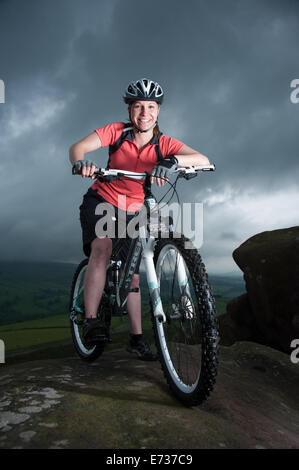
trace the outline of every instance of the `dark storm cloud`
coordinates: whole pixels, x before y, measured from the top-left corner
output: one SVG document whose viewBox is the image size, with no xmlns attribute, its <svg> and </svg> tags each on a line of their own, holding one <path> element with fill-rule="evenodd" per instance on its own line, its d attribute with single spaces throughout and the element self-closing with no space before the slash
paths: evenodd
<svg viewBox="0 0 299 470">
<path fill-rule="evenodd" d="M 173 9 L 173 2 L 151 2 L 150 7 L 138 1 L 116 3 L 110 33 L 99 40 L 96 31 L 82 33 L 74 43 L 74 60 L 79 62 L 84 70 L 84 79 L 80 72 L 82 96 L 78 103 L 84 114 L 89 90 L 94 94 L 94 100 L 90 97 L 91 109 L 95 116 L 99 111 L 99 122 L 124 116 L 119 100 L 123 85 L 133 78 L 141 76 L 152 76 L 162 83 L 167 93 L 165 104 L 160 120 L 165 131 L 176 131 L 185 142 L 211 156 L 221 168 L 221 174 L 214 175 L 217 181 L 233 177 L 247 180 L 251 176 L 253 184 L 273 184 L 273 176 L 278 170 L 282 175 L 283 185 L 293 171 L 298 172 L 298 167 L 295 142 L 298 111 L 290 102 L 290 80 L 297 75 L 296 48 L 299 39 L 298 18 L 298 5 L 293 2 L 271 2 L 271 9 L 268 2 L 220 2 L 212 3 L 196 1 L 180 2 Z M 282 154 L 288 162 L 288 167 L 281 171 Z M 174 130 L 168 123 L 175 119 L 176 124 Z M 150 11 L 158 11 L 154 18 L 150 15 Z M 90 117 L 90 105 L 85 113 Z"/>
<path fill-rule="evenodd" d="M 235 204 L 241 200 L 253 214 L 258 210 L 250 205 L 254 198 L 271 207 L 272 202 L 265 195 L 284 189 L 293 191 L 298 181 L 299 171 L 296 142 L 299 106 L 290 102 L 290 81 L 299 77 L 297 56 L 299 4 L 295 1 L 185 1 L 89 0 L 85 2 L 74 0 L 26 0 L 0 1 L 0 78 L 4 80 L 6 88 L 6 104 L 0 104 L 2 251 L 0 258 L 77 259 L 81 254 L 78 206 L 89 182 L 71 177 L 67 153 L 71 144 L 105 123 L 128 118 L 126 108 L 121 99 L 124 87 L 130 80 L 147 76 L 159 81 L 165 89 L 166 97 L 159 119 L 162 130 L 207 155 L 216 163 L 217 171 L 181 186 L 181 201 L 206 200 L 205 233 L 211 234 L 204 246 L 208 257 L 212 251 L 211 241 L 230 256 L 232 244 L 252 233 L 259 225 L 255 219 L 244 216 L 242 230 L 233 214 L 241 206 Z M 107 162 L 107 153 L 104 148 L 93 155 L 102 167 Z M 255 196 L 241 197 L 248 190 Z M 234 241 L 224 234 L 235 234 Z M 278 214 L 274 222 L 281 223 Z M 228 218 L 231 226 L 226 226 Z"/>
</svg>

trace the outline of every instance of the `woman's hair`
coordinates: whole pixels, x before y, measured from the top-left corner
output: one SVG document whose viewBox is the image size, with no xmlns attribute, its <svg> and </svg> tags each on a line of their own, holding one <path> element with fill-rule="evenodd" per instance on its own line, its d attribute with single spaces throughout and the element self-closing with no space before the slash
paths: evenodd
<svg viewBox="0 0 299 470">
<path fill-rule="evenodd" d="M 159 136 L 161 132 L 160 131 L 158 123 L 157 123 L 153 130 L 153 134 Z"/>
</svg>

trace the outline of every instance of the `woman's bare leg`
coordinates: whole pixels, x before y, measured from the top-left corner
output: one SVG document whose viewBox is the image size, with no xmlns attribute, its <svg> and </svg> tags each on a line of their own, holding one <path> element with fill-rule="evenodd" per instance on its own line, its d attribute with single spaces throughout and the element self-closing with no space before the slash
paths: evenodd
<svg viewBox="0 0 299 470">
<path fill-rule="evenodd" d="M 131 330 L 131 334 L 142 334 L 142 327 L 141 304 L 141 299 L 140 288 L 138 292 L 131 292 L 128 294 L 127 303 L 128 314 Z M 131 288 L 139 287 L 139 275 L 134 274 L 131 285 Z"/>
<path fill-rule="evenodd" d="M 106 275 L 106 268 L 108 260 L 110 259 L 112 247 L 112 241 L 108 238 L 95 238 L 91 244 L 91 252 L 84 280 L 84 294 L 85 316 L 87 318 L 96 318 L 98 308 L 105 285 Z"/>
<path fill-rule="evenodd" d="M 110 259 L 112 247 L 112 241 L 106 237 L 105 239 L 95 238 L 91 244 L 91 252 L 84 280 L 84 293 L 85 315 L 86 318 L 96 318 L 99 305 L 104 288 L 106 279 L 106 271 L 107 261 Z M 127 306 L 131 332 L 133 334 L 142 334 L 141 303 L 141 296 L 140 292 L 130 292 L 128 295 Z M 139 287 L 139 275 L 135 274 L 132 281 L 131 287 L 134 288 Z"/>
</svg>

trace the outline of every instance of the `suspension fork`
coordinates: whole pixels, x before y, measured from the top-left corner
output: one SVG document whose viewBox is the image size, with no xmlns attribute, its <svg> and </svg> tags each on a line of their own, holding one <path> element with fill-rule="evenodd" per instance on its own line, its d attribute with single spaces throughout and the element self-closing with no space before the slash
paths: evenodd
<svg viewBox="0 0 299 470">
<path fill-rule="evenodd" d="M 144 238 L 140 238 L 143 246 L 143 254 L 142 256 L 145 264 L 145 268 L 149 290 L 151 300 L 153 308 L 153 315 L 158 318 L 160 322 L 166 322 L 166 317 L 162 306 L 155 267 L 153 258 L 154 254 L 154 246 L 155 238 L 150 236 L 147 240 Z"/>
<path fill-rule="evenodd" d="M 158 318 L 160 322 L 166 322 L 166 317 L 162 305 L 156 272 L 153 259 L 154 255 L 154 248 L 155 238 L 147 233 L 147 223 L 146 223 L 139 227 L 139 235 L 142 246 L 142 257 L 144 261 L 151 302 L 152 304 L 154 317 Z M 157 202 L 151 191 L 150 174 L 148 174 L 145 179 L 143 187 L 145 197 L 144 201 L 146 210 L 146 218 L 148 222 L 151 213 L 156 206 Z"/>
<path fill-rule="evenodd" d="M 164 312 L 161 300 L 156 271 L 153 258 L 154 256 L 154 248 L 155 238 L 151 236 L 146 240 L 141 231 L 141 240 L 143 248 L 143 258 L 145 265 L 148 285 L 153 308 L 154 317 L 158 318 L 160 322 L 166 322 L 166 316 Z M 188 279 L 183 258 L 179 252 L 177 252 L 177 257 L 176 268 L 178 275 L 179 288 L 181 296 L 186 296 L 191 299 L 190 290 Z M 178 309 L 174 303 L 173 308 L 174 312 Z M 191 300 L 192 312 L 195 310 Z"/>
<path fill-rule="evenodd" d="M 177 252 L 176 268 L 178 275 L 178 279 L 179 287 L 181 295 L 187 294 L 190 298 L 191 295 L 190 290 L 187 273 L 186 272 L 184 260 L 183 258 L 179 252 Z"/>
</svg>

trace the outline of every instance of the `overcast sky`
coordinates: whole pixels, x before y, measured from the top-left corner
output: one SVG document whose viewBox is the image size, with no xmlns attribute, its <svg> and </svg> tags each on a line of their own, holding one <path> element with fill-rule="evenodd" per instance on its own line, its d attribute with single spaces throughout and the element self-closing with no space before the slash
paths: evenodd
<svg viewBox="0 0 299 470">
<path fill-rule="evenodd" d="M 248 238 L 259 232 L 298 225 L 299 189 L 298 129 L 299 105 L 290 100 L 292 79 L 299 79 L 298 47 L 299 43 L 299 2 L 295 0 L 157 0 L 0 0 L 0 78 L 5 82 L 5 103 L 0 104 L 0 186 L 1 232 L 0 260 L 44 260 L 77 262 L 83 257 L 78 207 L 91 182 L 71 175 L 68 151 L 70 145 L 102 125 L 127 119 L 127 110 L 121 98 L 128 81 L 144 77 L 158 81 L 164 89 L 165 99 L 159 118 L 160 129 L 167 135 L 177 138 L 206 155 L 217 166 L 217 171 L 178 185 L 181 202 L 204 202 L 204 241 L 201 252 L 209 272 L 222 273 L 238 271 L 231 255 L 233 250 Z M 100 149 L 91 156 L 103 167 L 107 161 L 107 149 Z"/>
</svg>

